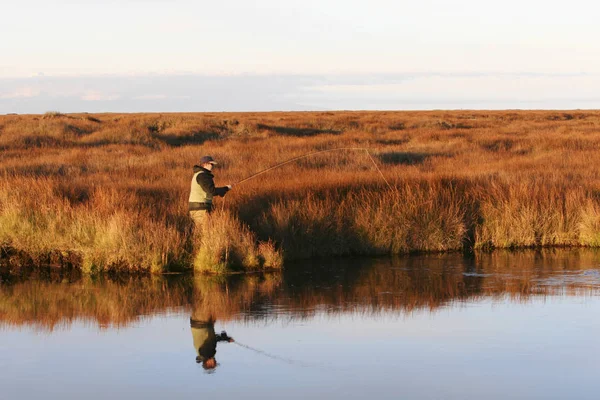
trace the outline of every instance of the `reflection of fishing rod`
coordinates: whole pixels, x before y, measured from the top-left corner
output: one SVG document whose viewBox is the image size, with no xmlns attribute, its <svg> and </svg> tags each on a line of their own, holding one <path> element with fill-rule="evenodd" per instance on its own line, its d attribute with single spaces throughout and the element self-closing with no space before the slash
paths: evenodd
<svg viewBox="0 0 600 400">
<path fill-rule="evenodd" d="M 342 147 L 311 152 L 300 156 L 294 157 L 285 161 L 279 163 L 251 175 L 235 183 L 236 186 L 240 184 L 272 170 L 288 164 L 298 160 L 322 153 L 329 152 L 344 150 L 361 151 L 365 151 L 382 178 L 389 188 L 393 189 L 392 187 L 385 177 L 367 148 L 347 147 Z"/>
<path fill-rule="evenodd" d="M 310 364 L 302 361 L 296 360 L 289 358 L 282 357 L 268 353 L 268 352 L 243 344 L 237 341 L 233 341 L 233 343 L 239 345 L 239 346 L 264 356 L 275 360 L 284 362 L 291 365 L 296 365 L 304 367 L 311 367 L 318 366 L 315 364 Z"/>
</svg>

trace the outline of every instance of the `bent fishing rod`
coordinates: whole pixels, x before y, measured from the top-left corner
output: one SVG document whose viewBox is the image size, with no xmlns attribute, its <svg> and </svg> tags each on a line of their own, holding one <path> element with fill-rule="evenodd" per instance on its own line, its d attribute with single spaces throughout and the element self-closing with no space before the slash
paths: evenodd
<svg viewBox="0 0 600 400">
<path fill-rule="evenodd" d="M 279 163 L 257 172 L 233 184 L 232 186 L 236 186 L 277 168 L 284 166 L 293 162 L 319 154 L 330 152 L 346 150 L 347 151 L 365 151 L 371 161 L 375 167 L 379 174 L 390 190 L 394 190 L 394 189 L 385 177 L 375 160 L 367 148 L 359 147 L 341 147 L 330 149 L 320 150 L 308 153 L 288 159 Z M 434 200 L 430 200 L 420 204 L 419 206 L 430 203 Z M 224 210 L 225 201 L 222 201 L 222 210 Z"/>
<path fill-rule="evenodd" d="M 329 152 L 346 150 L 351 151 L 365 151 L 383 180 L 386 184 L 390 190 L 393 190 L 392 186 L 385 177 L 372 156 L 367 148 L 355 147 L 343 147 L 339 148 L 336 148 L 316 151 L 312 152 L 286 160 L 277 164 L 255 173 L 233 184 L 238 185 L 254 178 L 265 173 L 293 162 L 319 154 Z"/>
</svg>

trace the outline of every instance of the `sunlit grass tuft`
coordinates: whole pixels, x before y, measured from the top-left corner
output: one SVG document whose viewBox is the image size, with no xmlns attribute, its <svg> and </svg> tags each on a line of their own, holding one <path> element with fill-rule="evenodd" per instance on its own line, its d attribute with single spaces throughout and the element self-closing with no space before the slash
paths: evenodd
<svg viewBox="0 0 600 400">
<path fill-rule="evenodd" d="M 211 213 L 204 224 L 196 227 L 194 234 L 195 249 L 194 262 L 194 271 L 201 273 L 222 273 L 253 270 L 268 268 L 282 268 L 282 256 L 281 251 L 276 250 L 272 242 L 258 242 L 254 233 L 229 212 L 218 212 Z"/>
</svg>

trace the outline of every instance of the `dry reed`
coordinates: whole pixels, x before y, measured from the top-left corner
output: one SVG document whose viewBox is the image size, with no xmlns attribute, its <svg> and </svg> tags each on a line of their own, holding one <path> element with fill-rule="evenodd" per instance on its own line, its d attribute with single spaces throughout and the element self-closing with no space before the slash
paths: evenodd
<svg viewBox="0 0 600 400">
<path fill-rule="evenodd" d="M 197 267 L 199 271 L 221 271 L 242 268 L 280 267 L 282 254 L 288 260 L 317 256 L 364 254 L 395 254 L 419 251 L 440 251 L 480 248 L 560 246 L 599 246 L 600 172 L 600 112 L 518 111 L 434 111 L 426 112 L 248 113 L 160 114 L 61 114 L 0 116 L 0 247 L 14 250 L 1 263 L 11 270 L 28 263 L 45 263 L 54 253 L 78 262 L 85 271 L 126 270 L 161 272 Z M 201 155 L 209 153 L 221 162 L 215 173 L 217 184 L 233 183 L 278 162 L 314 151 L 339 147 L 367 147 L 393 188 L 387 187 L 364 152 L 343 151 L 320 154 L 285 166 L 237 186 L 218 206 L 224 210 L 216 217 L 213 242 L 199 247 L 186 211 L 191 169 Z"/>
</svg>

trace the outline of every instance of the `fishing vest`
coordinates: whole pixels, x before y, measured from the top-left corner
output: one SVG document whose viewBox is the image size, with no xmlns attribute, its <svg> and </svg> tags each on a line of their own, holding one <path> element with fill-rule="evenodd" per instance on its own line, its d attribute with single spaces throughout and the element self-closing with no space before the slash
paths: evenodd
<svg viewBox="0 0 600 400">
<path fill-rule="evenodd" d="M 205 173 L 205 171 L 199 171 L 193 175 L 191 183 L 191 187 L 189 199 L 189 203 L 203 203 L 212 204 L 213 195 L 204 191 L 197 181 L 197 178 L 199 174 Z"/>
<path fill-rule="evenodd" d="M 216 351 L 216 347 L 217 343 L 215 331 L 213 326 L 200 328 L 196 328 L 192 326 L 191 330 L 192 334 L 194 347 L 197 355 L 197 359 L 203 361 L 210 358 L 215 356 Z"/>
</svg>

